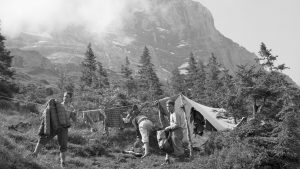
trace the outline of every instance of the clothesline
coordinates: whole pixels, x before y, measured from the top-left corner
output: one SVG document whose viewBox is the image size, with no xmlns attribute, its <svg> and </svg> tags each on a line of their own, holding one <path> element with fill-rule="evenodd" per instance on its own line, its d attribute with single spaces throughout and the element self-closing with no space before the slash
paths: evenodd
<svg viewBox="0 0 300 169">
<path fill-rule="evenodd" d="M 32 102 L 26 101 L 13 98 L 11 98 L 3 96 L 0 95 L 1 98 L 4 98 L 9 99 L 15 101 L 26 103 L 29 103 L 41 106 L 45 105 L 43 104 Z M 104 108 L 105 111 L 106 110 L 110 110 L 118 108 L 125 108 L 133 106 L 135 104 L 131 104 L 126 106 L 121 106 L 108 108 Z M 87 111 L 92 111 L 103 110 L 104 109 L 95 109 L 93 110 L 84 110 Z M 143 109 L 147 104 L 145 104 L 139 109 Z M 154 103 L 157 101 L 151 101 L 153 102 L 148 102 L 150 103 Z M 81 97 L 76 97 L 79 98 Z"/>
</svg>

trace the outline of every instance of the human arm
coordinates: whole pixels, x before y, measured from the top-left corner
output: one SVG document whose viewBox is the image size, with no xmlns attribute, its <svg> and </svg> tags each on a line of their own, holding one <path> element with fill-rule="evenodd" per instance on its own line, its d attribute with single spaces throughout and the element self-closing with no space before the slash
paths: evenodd
<svg viewBox="0 0 300 169">
<path fill-rule="evenodd" d="M 180 128 L 180 116 L 176 113 L 174 111 L 174 113 L 170 115 L 170 126 L 166 127 L 165 129 L 166 131 L 173 130 Z"/>
<path fill-rule="evenodd" d="M 71 118 L 73 122 L 77 122 L 77 119 L 76 114 L 78 114 L 74 111 L 70 112 L 70 118 Z"/>
<path fill-rule="evenodd" d="M 69 113 L 70 120 L 71 118 L 73 122 L 77 122 L 77 112 L 73 105 L 69 104 L 66 108 L 66 109 Z"/>
<path fill-rule="evenodd" d="M 166 113 L 160 104 L 161 103 L 158 103 L 159 115 L 159 119 L 160 127 L 164 128 L 170 124 L 169 121 L 169 119 L 167 115 L 166 114 Z"/>
<path fill-rule="evenodd" d="M 138 125 L 137 120 L 138 119 L 134 118 L 132 119 L 132 123 L 136 131 L 136 135 L 137 139 L 141 139 L 141 133 L 140 133 Z"/>
</svg>

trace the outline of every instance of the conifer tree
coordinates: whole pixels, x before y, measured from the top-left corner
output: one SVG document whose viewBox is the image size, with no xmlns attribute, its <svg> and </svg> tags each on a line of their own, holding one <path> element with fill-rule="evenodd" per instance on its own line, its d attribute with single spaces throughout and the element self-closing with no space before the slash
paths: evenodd
<svg viewBox="0 0 300 169">
<path fill-rule="evenodd" d="M 194 82 L 192 89 L 192 98 L 199 102 L 203 103 L 203 99 L 205 95 L 205 88 L 206 70 L 205 66 L 201 60 L 199 60 L 197 66 L 197 73 L 195 77 Z"/>
<path fill-rule="evenodd" d="M 151 57 L 148 48 L 145 46 L 143 53 L 141 56 L 139 68 L 138 73 L 138 82 L 139 90 L 142 91 L 150 91 L 152 98 L 156 98 L 161 95 L 163 94 L 163 92 L 161 88 L 161 85 L 157 76 L 154 70 L 154 66 L 151 62 Z"/>
<path fill-rule="evenodd" d="M 66 92 L 64 91 L 65 87 L 67 78 L 66 75 L 66 74 L 62 69 L 60 72 L 59 70 L 59 75 L 57 83 L 57 87 L 62 91 L 60 92 Z"/>
<path fill-rule="evenodd" d="M 91 87 L 96 78 L 96 74 L 95 73 L 97 68 L 96 61 L 96 56 L 95 56 L 93 51 L 91 47 L 91 43 L 89 43 L 87 47 L 87 50 L 85 54 L 85 58 L 81 64 L 82 69 L 82 73 L 81 80 L 84 84 L 90 87 Z"/>
<path fill-rule="evenodd" d="M 255 60 L 263 62 L 261 63 L 260 63 L 263 67 L 270 71 L 276 70 L 280 70 L 281 71 L 289 68 L 284 65 L 286 64 L 281 64 L 277 66 L 274 64 L 277 59 L 278 56 L 274 56 L 271 52 L 272 52 L 272 50 L 267 48 L 265 44 L 262 42 L 260 46 L 259 56 L 261 56 L 257 59 Z"/>
<path fill-rule="evenodd" d="M 226 109 L 227 110 L 226 114 L 234 118 L 235 123 L 237 123 L 237 120 L 242 118 L 243 117 L 247 117 L 247 104 L 246 100 L 236 86 L 234 77 L 229 74 L 229 70 L 226 69 L 221 72 L 221 77 L 222 85 L 218 93 L 220 97 L 222 100 L 220 103 L 221 107 Z"/>
<path fill-rule="evenodd" d="M 129 95 L 133 93 L 136 89 L 136 85 L 132 75 L 133 72 L 132 71 L 130 68 L 130 62 L 127 56 L 125 59 L 125 65 L 121 65 L 121 72 L 122 76 L 125 80 L 124 85 L 124 87 L 127 91 L 128 96 Z"/>
<path fill-rule="evenodd" d="M 108 75 L 106 70 L 103 67 L 101 62 L 97 62 L 97 79 L 96 88 L 105 88 L 109 87 L 110 84 L 109 83 Z"/>
<path fill-rule="evenodd" d="M 211 58 L 210 56 L 209 62 L 207 66 L 207 70 L 205 82 L 205 95 L 208 106 L 209 105 L 213 107 L 219 107 L 220 101 L 219 90 L 222 85 L 222 83 L 220 80 L 220 72 L 221 74 L 220 68 L 220 64 L 218 63 L 216 58 L 212 52 Z"/>
<path fill-rule="evenodd" d="M 179 72 L 178 68 L 176 68 L 172 71 L 172 75 L 170 81 L 171 79 L 171 81 L 170 85 L 171 84 L 173 91 L 174 96 L 176 94 L 181 93 L 185 95 L 186 95 L 185 90 L 185 86 L 184 75 L 180 74 L 180 70 Z"/>
<path fill-rule="evenodd" d="M 71 77 L 67 77 L 67 80 L 64 89 L 65 87 L 65 91 L 73 93 L 75 89 L 75 85 L 73 84 L 75 84 Z"/>
<path fill-rule="evenodd" d="M 127 56 L 125 59 L 125 65 L 121 65 L 121 73 L 123 78 L 128 79 L 132 78 L 132 73 L 133 73 L 131 69 L 130 68 L 130 62 Z"/>
<path fill-rule="evenodd" d="M 275 130 L 273 131 L 277 131 L 278 137 L 278 144 L 275 148 L 274 151 L 276 155 L 280 158 L 283 158 L 288 160 L 289 161 L 296 161 L 299 156 L 298 152 L 300 148 L 300 135 L 299 131 L 300 123 L 300 90 L 296 88 L 289 86 L 283 93 L 282 102 L 283 100 L 283 107 L 282 109 L 277 115 L 280 119 L 279 123 Z"/>
<path fill-rule="evenodd" d="M 277 69 L 277 66 L 274 66 L 274 63 L 277 59 L 277 55 L 276 57 L 271 54 L 271 50 L 267 49 L 263 42 L 260 47 L 260 57 L 257 59 L 261 61 L 260 65 L 264 68 L 264 69 L 253 66 L 248 66 L 244 65 L 238 66 L 238 70 L 236 74 L 237 83 L 237 87 L 242 98 L 248 98 L 248 102 L 252 104 L 252 118 L 262 119 L 269 118 L 274 118 L 279 110 L 281 102 L 277 104 L 278 101 L 276 99 L 280 94 L 287 83 L 283 75 L 276 70 L 283 70 L 286 68 L 281 69 Z"/>
<path fill-rule="evenodd" d="M 10 55 L 10 51 L 8 51 L 5 47 L 4 40 L 5 42 L 5 37 L 0 33 L 0 90 L 0 95 L 6 97 L 12 97 L 13 93 L 15 93 L 17 89 L 16 88 L 14 81 L 13 83 L 13 78 L 14 72 L 11 68 L 12 60 L 13 56 Z M 2 97 L 1 99 L 3 99 Z"/>
<path fill-rule="evenodd" d="M 143 53 L 140 58 L 140 65 L 137 67 L 139 68 L 138 73 L 138 84 L 140 89 L 149 89 L 149 75 L 151 70 L 154 65 L 151 63 L 149 51 L 147 47 L 145 46 Z"/>
<path fill-rule="evenodd" d="M 194 85 L 195 79 L 197 75 L 197 63 L 194 57 L 194 55 L 191 51 L 188 63 L 187 71 L 186 84 L 186 88 L 188 88 L 189 90 L 193 90 L 192 89 Z"/>
</svg>

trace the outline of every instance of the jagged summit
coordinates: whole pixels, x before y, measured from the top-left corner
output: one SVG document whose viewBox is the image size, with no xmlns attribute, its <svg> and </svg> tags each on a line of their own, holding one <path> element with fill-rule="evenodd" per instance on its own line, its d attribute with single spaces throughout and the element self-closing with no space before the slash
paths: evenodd
<svg viewBox="0 0 300 169">
<path fill-rule="evenodd" d="M 253 63 L 256 56 L 228 38 L 222 35 L 215 27 L 212 15 L 208 9 L 198 2 L 190 0 L 149 0 L 147 8 L 133 11 L 131 16 L 126 18 L 122 30 L 107 32 L 105 36 L 99 37 L 94 33 L 89 31 L 82 25 L 71 25 L 65 30 L 58 32 L 52 32 L 50 37 L 38 36 L 31 34 L 22 34 L 18 37 L 13 39 L 8 39 L 8 47 L 15 48 L 19 48 L 23 50 L 36 50 L 48 59 L 55 58 L 54 62 L 65 60 L 79 62 L 81 59 L 66 59 L 72 56 L 79 58 L 84 55 L 87 45 L 90 41 L 98 60 L 104 63 L 108 68 L 118 72 L 124 61 L 127 55 L 134 66 L 137 65 L 140 56 L 145 45 L 149 48 L 152 57 L 152 61 L 156 67 L 159 77 L 164 79 L 169 77 L 171 71 L 174 67 L 178 67 L 187 61 L 190 52 L 194 52 L 196 59 L 207 62 L 212 52 L 217 57 L 218 61 L 231 71 L 234 71 L 237 64 Z M 58 59 L 60 56 L 65 59 Z"/>
</svg>

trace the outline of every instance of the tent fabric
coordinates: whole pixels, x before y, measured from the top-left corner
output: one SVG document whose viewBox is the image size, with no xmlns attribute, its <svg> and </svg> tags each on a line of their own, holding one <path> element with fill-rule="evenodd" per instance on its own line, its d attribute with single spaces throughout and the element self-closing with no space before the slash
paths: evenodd
<svg viewBox="0 0 300 169">
<path fill-rule="evenodd" d="M 232 118 L 228 119 L 224 118 L 217 118 L 219 114 L 224 112 L 227 110 L 220 108 L 213 108 L 206 106 L 200 104 L 190 99 L 185 96 L 183 96 L 183 101 L 185 105 L 185 109 L 186 108 L 190 109 L 185 111 L 190 112 L 190 110 L 192 107 L 203 115 L 205 119 L 206 119 L 219 131 L 230 129 L 233 129 L 236 124 L 234 124 L 234 120 Z"/>
<path fill-rule="evenodd" d="M 184 136 L 183 142 L 188 142 L 189 138 L 188 133 L 188 127 L 190 132 L 192 132 L 194 127 L 192 122 L 191 119 L 193 119 L 191 114 L 192 108 L 201 114 L 216 130 L 220 131 L 224 130 L 233 129 L 236 125 L 234 122 L 233 118 L 230 119 L 226 118 L 218 118 L 220 114 L 224 113 L 225 111 L 224 109 L 220 108 L 214 108 L 202 105 L 190 99 L 183 95 L 176 95 L 176 96 L 164 98 L 158 101 L 158 105 L 159 107 L 160 113 L 165 115 L 165 118 L 168 118 L 169 114 L 167 111 L 166 106 L 166 101 L 170 99 L 176 100 L 175 101 L 175 113 L 184 113 L 186 117 L 187 121 L 187 125 L 186 123 L 184 130 L 183 128 L 184 134 L 183 132 Z M 160 119 L 160 121 L 164 121 L 167 119 Z M 163 124 L 161 124 L 164 128 Z"/>
</svg>

